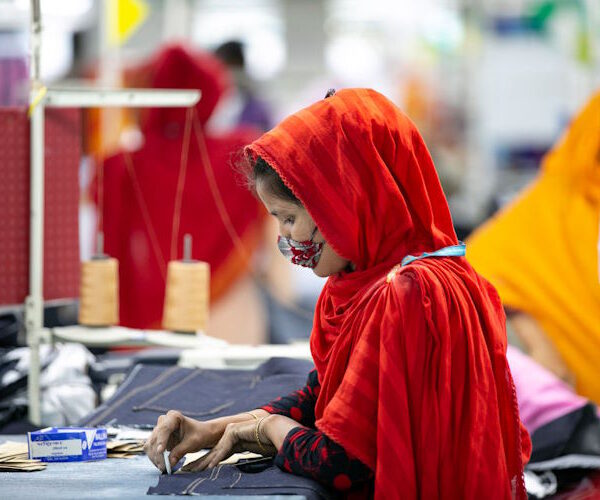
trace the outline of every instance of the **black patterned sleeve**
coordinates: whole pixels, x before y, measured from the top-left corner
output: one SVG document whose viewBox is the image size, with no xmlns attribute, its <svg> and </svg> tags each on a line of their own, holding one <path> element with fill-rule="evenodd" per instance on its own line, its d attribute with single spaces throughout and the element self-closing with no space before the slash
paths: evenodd
<svg viewBox="0 0 600 500">
<path fill-rule="evenodd" d="M 316 370 L 309 372 L 306 386 L 286 396 L 278 398 L 260 408 L 272 414 L 280 414 L 291 418 L 308 428 L 298 427 L 291 430 L 287 435 L 282 446 L 275 459 L 275 463 L 284 471 L 312 478 L 324 484 L 341 491 L 369 489 L 372 485 L 373 472 L 358 459 L 347 454 L 343 447 L 331 439 L 322 432 L 315 429 L 315 406 L 320 387 Z"/>
<path fill-rule="evenodd" d="M 303 425 L 309 427 L 315 427 L 315 412 L 314 412 L 316 400 L 318 396 L 320 387 L 316 370 L 312 370 L 308 376 L 306 386 L 286 396 L 278 398 L 260 408 L 272 414 L 280 414 L 289 417 Z"/>
<path fill-rule="evenodd" d="M 299 428 L 291 429 L 275 459 L 275 464 L 283 470 L 287 472 L 312 478 L 339 491 L 360 490 L 369 490 L 374 476 L 372 470 L 358 459 L 348 454 L 345 449 L 322 432 L 314 429 Z"/>
</svg>

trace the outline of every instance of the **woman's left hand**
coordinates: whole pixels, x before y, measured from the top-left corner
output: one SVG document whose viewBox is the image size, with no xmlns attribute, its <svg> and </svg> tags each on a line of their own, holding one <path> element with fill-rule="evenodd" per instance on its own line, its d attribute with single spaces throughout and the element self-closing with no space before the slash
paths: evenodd
<svg viewBox="0 0 600 500">
<path fill-rule="evenodd" d="M 184 467 L 183 471 L 201 471 L 207 468 L 214 467 L 234 453 L 249 451 L 261 454 L 265 456 L 271 456 L 276 454 L 278 449 L 281 448 L 287 435 L 293 428 L 302 427 L 299 423 L 288 417 L 282 415 L 272 414 L 259 421 L 253 420 L 228 424 L 221 438 L 208 454 Z M 260 422 L 258 433 L 262 449 L 257 442 L 257 426 Z"/>
<path fill-rule="evenodd" d="M 268 420 L 275 416 L 275 415 L 266 418 L 261 421 L 254 420 L 228 424 L 221 438 L 208 454 L 184 467 L 183 471 L 201 471 L 205 469 L 214 467 L 235 453 L 249 451 L 268 456 L 276 454 L 277 450 L 264 432 Z M 260 421 L 259 436 L 262 446 L 262 450 L 256 439 L 257 426 Z"/>
</svg>

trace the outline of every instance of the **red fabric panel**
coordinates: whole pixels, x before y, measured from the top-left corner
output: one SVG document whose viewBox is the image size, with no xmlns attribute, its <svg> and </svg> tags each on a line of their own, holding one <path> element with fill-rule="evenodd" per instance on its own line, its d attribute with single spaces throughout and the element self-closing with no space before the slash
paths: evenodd
<svg viewBox="0 0 600 500">
<path fill-rule="evenodd" d="M 522 477 L 523 462 L 529 458 L 530 440 L 520 423 L 515 392 L 506 358 L 505 316 L 496 291 L 472 269 L 464 258 L 425 259 L 400 269 L 398 265 L 407 254 L 415 255 L 457 243 L 448 207 L 430 155 L 417 129 L 407 117 L 384 96 L 367 89 L 346 89 L 293 115 L 247 148 L 248 156 L 261 156 L 272 165 L 308 210 L 327 241 L 341 255 L 357 266 L 355 271 L 329 277 L 318 302 L 310 344 L 322 387 L 316 405 L 317 427 L 375 470 L 375 498 L 526 498 Z"/>
<path fill-rule="evenodd" d="M 184 138 L 187 110 L 179 108 L 149 108 L 143 116 L 141 127 L 144 134 L 144 145 L 135 153 L 119 153 L 104 161 L 104 180 L 103 227 L 105 238 L 105 252 L 119 260 L 120 285 L 120 324 L 136 328 L 160 328 L 165 294 L 165 266 L 170 261 L 174 209 Z M 226 89 L 227 75 L 223 67 L 212 55 L 170 44 L 153 56 L 145 67 L 152 88 L 192 88 L 201 90 L 202 98 L 195 107 L 194 116 L 205 142 L 210 164 L 227 212 L 237 233 L 241 237 L 248 255 L 252 253 L 265 215 L 260 203 L 237 179 L 231 166 L 231 155 L 258 136 L 255 130 L 247 128 L 216 136 L 207 134 L 202 127 Z M 235 247 L 219 213 L 206 176 L 203 158 L 193 127 L 192 129 L 177 239 L 177 259 L 183 258 L 183 236 L 190 233 L 193 238 L 193 258 L 208 262 L 211 267 L 211 300 L 217 298 L 246 270 L 248 263 Z M 147 217 L 156 236 L 156 247 L 152 242 L 152 235 L 139 199 L 140 193 L 147 208 Z M 135 179 L 127 171 L 127 154 L 135 171 Z"/>
<path fill-rule="evenodd" d="M 80 113 L 75 110 L 46 109 L 45 118 L 45 169 L 44 260 L 44 300 L 78 297 L 79 275 L 78 211 L 79 195 L 78 169 L 81 151 L 80 146 Z M 29 246 L 29 214 L 30 192 L 29 155 L 30 132 L 27 111 L 22 108 L 0 108 L 0 165 L 2 176 L 0 187 L 0 284 L 0 305 L 23 303 L 28 292 Z"/>
<path fill-rule="evenodd" d="M 104 217 L 105 253 L 119 260 L 120 282 L 120 324 L 136 328 L 160 328 L 165 292 L 165 280 L 154 253 L 150 235 L 137 199 L 133 183 L 127 172 L 125 154 L 119 154 L 108 159 L 104 166 Z M 231 256 L 238 256 L 230 237 L 219 215 L 205 176 L 197 146 L 192 139 L 182 205 L 181 220 L 177 242 L 177 258 L 183 258 L 183 235 L 190 233 L 193 238 L 193 258 L 211 263 L 211 285 L 216 285 L 221 270 Z M 169 141 L 157 136 L 147 136 L 146 144 L 141 150 L 131 155 L 132 162 L 160 247 L 160 253 L 166 264 L 170 259 L 171 232 L 181 144 L 181 139 Z M 256 136 L 243 133 L 219 139 L 207 139 L 207 146 L 218 184 L 230 217 L 239 235 L 248 236 L 263 218 L 258 202 L 244 187 L 236 183 L 229 161 L 229 154 Z"/>
</svg>

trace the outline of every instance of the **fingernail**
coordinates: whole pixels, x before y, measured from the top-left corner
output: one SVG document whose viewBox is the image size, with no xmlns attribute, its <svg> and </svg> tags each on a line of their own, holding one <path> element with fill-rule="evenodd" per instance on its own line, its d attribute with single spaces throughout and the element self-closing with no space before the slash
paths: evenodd
<svg viewBox="0 0 600 500">
<path fill-rule="evenodd" d="M 157 447 L 157 451 L 158 453 L 162 453 L 163 449 L 163 445 L 161 444 L 160 443 Z"/>
</svg>

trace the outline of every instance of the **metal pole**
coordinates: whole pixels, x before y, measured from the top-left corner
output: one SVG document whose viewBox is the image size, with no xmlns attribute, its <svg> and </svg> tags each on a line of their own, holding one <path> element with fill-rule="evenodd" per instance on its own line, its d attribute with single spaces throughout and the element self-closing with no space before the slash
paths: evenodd
<svg viewBox="0 0 600 500">
<path fill-rule="evenodd" d="M 29 416 L 30 421 L 36 425 L 41 425 L 40 398 L 40 388 L 39 384 L 40 368 L 39 350 L 41 331 L 43 327 L 43 252 L 44 190 L 44 106 L 40 103 L 32 112 L 30 126 L 30 258 L 29 281 L 29 295 L 26 300 L 25 319 L 27 335 L 27 343 L 30 348 L 30 366 L 28 382 Z"/>
<path fill-rule="evenodd" d="M 41 33 L 42 29 L 41 22 L 41 12 L 39 0 L 31 0 L 31 37 L 30 42 L 31 46 L 30 50 L 31 54 L 30 61 L 30 75 L 32 83 L 34 87 L 39 83 L 40 77 L 40 61 Z"/>
<path fill-rule="evenodd" d="M 30 348 L 30 365 L 28 383 L 29 419 L 35 425 L 41 425 L 40 364 L 39 348 L 41 333 L 43 326 L 43 252 L 44 190 L 44 107 L 42 99 L 32 111 L 30 118 L 30 214 L 29 295 L 26 300 L 25 315 L 25 323 L 27 338 L 27 343 Z M 41 25 L 39 0 L 32 0 L 31 37 L 32 51 L 31 66 L 32 87 L 30 93 L 30 102 L 33 102 L 35 96 L 40 87 L 39 81 L 40 75 L 40 45 Z"/>
<path fill-rule="evenodd" d="M 39 0 L 31 0 L 31 42 L 30 75 L 31 79 L 30 100 L 31 107 L 30 112 L 30 243 L 29 266 L 29 293 L 25 302 L 25 324 L 27 343 L 30 348 L 30 363 L 28 385 L 29 419 L 34 425 L 41 425 L 40 357 L 39 348 L 44 336 L 43 323 L 43 249 L 44 236 L 43 232 L 44 220 L 44 112 L 46 105 L 58 107 L 121 106 L 129 107 L 186 106 L 194 105 L 200 98 L 200 91 L 184 90 L 173 91 L 165 90 L 151 91 L 84 89 L 62 89 L 51 90 L 44 94 L 38 94 L 42 88 L 40 66 L 41 38 L 42 26 Z"/>
</svg>

